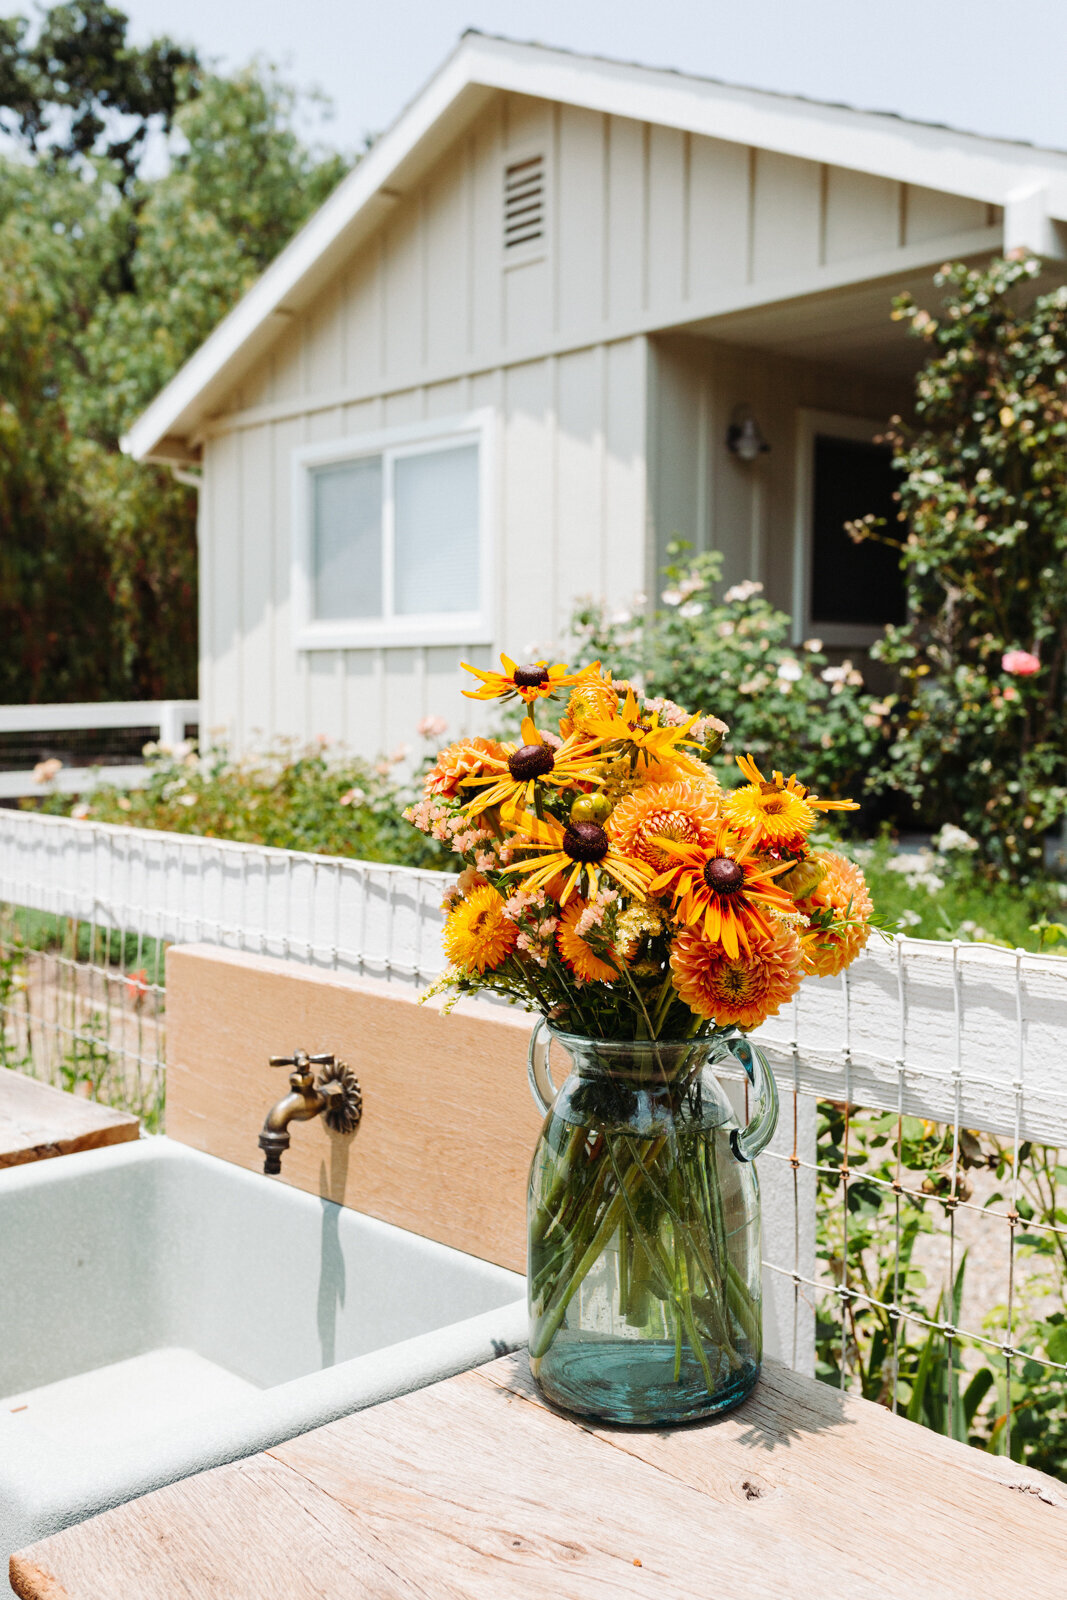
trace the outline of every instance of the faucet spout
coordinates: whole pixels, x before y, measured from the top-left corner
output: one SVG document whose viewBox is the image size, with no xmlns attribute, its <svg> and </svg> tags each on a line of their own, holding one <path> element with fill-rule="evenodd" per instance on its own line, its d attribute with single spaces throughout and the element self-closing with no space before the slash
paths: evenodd
<svg viewBox="0 0 1067 1600">
<path fill-rule="evenodd" d="M 358 1123 L 362 1108 L 362 1097 L 358 1081 L 344 1063 L 335 1062 L 333 1055 L 309 1056 L 304 1050 L 296 1050 L 290 1058 L 271 1057 L 271 1066 L 293 1066 L 289 1079 L 290 1091 L 267 1112 L 258 1142 L 264 1153 L 264 1173 L 277 1176 L 281 1170 L 281 1156 L 290 1145 L 289 1124 L 298 1121 L 309 1121 L 324 1113 L 327 1124 L 337 1132 L 351 1133 Z M 313 1069 L 316 1065 L 324 1068 L 320 1081 L 316 1083 Z"/>
</svg>

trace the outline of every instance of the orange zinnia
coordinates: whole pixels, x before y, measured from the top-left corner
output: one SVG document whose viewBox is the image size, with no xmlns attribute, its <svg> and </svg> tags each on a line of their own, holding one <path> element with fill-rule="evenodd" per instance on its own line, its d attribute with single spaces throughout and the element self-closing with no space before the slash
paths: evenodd
<svg viewBox="0 0 1067 1600">
<path fill-rule="evenodd" d="M 721 945 L 709 942 L 693 929 L 682 929 L 673 942 L 670 959 L 674 985 L 681 999 L 695 1014 L 713 1019 L 718 1026 L 732 1025 L 747 1029 L 756 1028 L 795 995 L 804 977 L 804 960 L 798 938 L 792 931 L 780 930 L 773 938 L 757 938 L 745 953 L 730 957 Z"/>
<path fill-rule="evenodd" d="M 556 936 L 557 947 L 564 962 L 580 982 L 598 981 L 611 982 L 619 978 L 619 971 L 596 953 L 586 939 L 577 933 L 576 924 L 587 909 L 586 901 L 575 899 L 562 910 Z"/>
<path fill-rule="evenodd" d="M 805 898 L 796 900 L 796 909 L 813 920 L 813 926 L 802 936 L 807 969 L 816 976 L 835 976 L 853 961 L 867 942 L 870 932 L 868 921 L 874 910 L 863 873 L 860 868 L 834 852 L 820 852 L 814 859 L 826 868 L 825 874 Z"/>
<path fill-rule="evenodd" d="M 773 877 L 789 869 L 789 861 L 770 864 L 753 854 L 756 834 L 742 840 L 721 822 L 709 844 L 679 844 L 665 838 L 659 841 L 666 855 L 673 859 L 673 865 L 653 880 L 649 892 L 670 892 L 679 920 L 689 926 L 701 926 L 705 938 L 712 943 L 721 943 L 728 956 L 736 959 L 740 949 L 751 950 L 753 939 L 773 939 L 776 933 L 768 913 L 773 909 L 790 915 L 794 910 L 793 900 L 773 883 Z"/>
<path fill-rule="evenodd" d="M 659 872 L 672 868 L 676 860 L 662 847 L 664 838 L 678 844 L 710 845 L 717 835 L 720 818 L 717 791 L 712 787 L 682 782 L 651 783 L 630 794 L 616 806 L 607 823 L 607 830 L 625 854 L 642 858 Z"/>
<path fill-rule="evenodd" d="M 465 779 L 483 772 L 500 758 L 504 748 L 498 741 L 479 738 L 460 740 L 440 751 L 424 780 L 424 793 L 429 798 L 435 796 L 450 798 L 456 795 Z"/>
</svg>

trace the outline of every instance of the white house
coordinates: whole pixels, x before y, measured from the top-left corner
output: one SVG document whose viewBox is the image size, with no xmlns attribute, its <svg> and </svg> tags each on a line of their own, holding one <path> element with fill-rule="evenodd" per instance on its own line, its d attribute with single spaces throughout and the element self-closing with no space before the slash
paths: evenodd
<svg viewBox="0 0 1067 1600">
<path fill-rule="evenodd" d="M 280 733 L 338 738 L 369 754 L 410 738 L 419 716 L 443 713 L 455 731 L 475 716 L 460 694 L 458 663 L 526 653 L 561 638 L 575 596 L 594 593 L 617 603 L 654 588 L 664 545 L 674 535 L 723 551 L 727 580 L 758 577 L 804 635 L 861 648 L 900 603 L 874 548 L 849 545 L 841 522 L 881 506 L 890 489 L 887 452 L 870 441 L 892 411 L 907 408 L 917 346 L 887 314 L 894 291 L 926 292 L 937 264 L 1022 246 L 1061 258 L 1067 214 L 1067 155 L 874 114 L 469 33 L 429 84 L 134 425 L 126 449 L 200 474 L 201 693 L 204 725 L 225 727 L 238 746 Z M 754 431 L 770 449 L 743 460 Z"/>
</svg>

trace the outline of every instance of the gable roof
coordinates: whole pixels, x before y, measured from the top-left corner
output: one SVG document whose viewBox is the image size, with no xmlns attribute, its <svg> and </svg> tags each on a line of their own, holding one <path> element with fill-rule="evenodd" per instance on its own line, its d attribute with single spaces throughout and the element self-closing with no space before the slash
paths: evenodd
<svg viewBox="0 0 1067 1600">
<path fill-rule="evenodd" d="M 1005 207 L 1005 239 L 1042 250 L 1049 218 L 1067 220 L 1067 155 L 1003 139 L 995 139 L 908 120 L 891 113 L 865 111 L 532 44 L 469 32 L 421 91 L 131 427 L 121 446 L 136 459 L 189 460 L 189 440 L 226 394 L 364 239 L 368 237 L 497 91 L 505 91 L 568 104 L 868 173 Z"/>
</svg>

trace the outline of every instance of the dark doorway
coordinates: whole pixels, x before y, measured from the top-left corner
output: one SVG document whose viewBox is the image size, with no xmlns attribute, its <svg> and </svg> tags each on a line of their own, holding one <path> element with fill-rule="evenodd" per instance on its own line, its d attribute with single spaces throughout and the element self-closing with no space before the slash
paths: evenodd
<svg viewBox="0 0 1067 1600">
<path fill-rule="evenodd" d="M 899 504 L 892 499 L 900 478 L 893 468 L 891 448 L 872 442 L 817 434 L 814 440 L 810 611 L 812 625 L 841 624 L 869 627 L 904 622 L 906 614 L 905 588 L 897 551 L 882 543 L 868 540 L 856 545 L 845 531 L 844 523 L 870 515 L 886 519 L 885 534 L 897 538 Z"/>
</svg>

